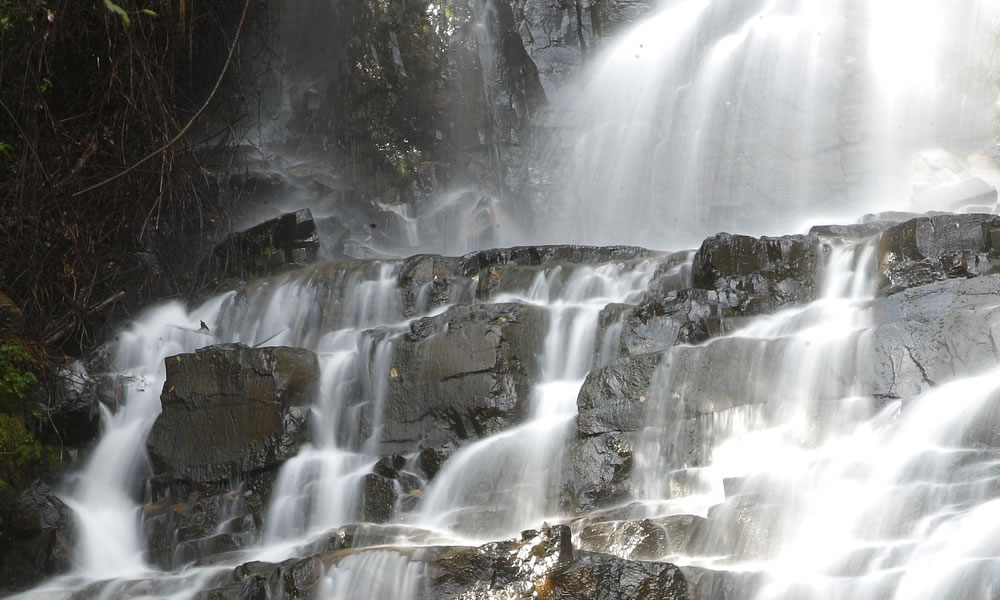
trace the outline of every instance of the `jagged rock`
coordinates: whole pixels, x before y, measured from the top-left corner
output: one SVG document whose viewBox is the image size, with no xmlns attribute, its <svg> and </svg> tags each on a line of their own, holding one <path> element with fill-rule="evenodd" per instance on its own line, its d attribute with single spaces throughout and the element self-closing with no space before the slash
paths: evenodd
<svg viewBox="0 0 1000 600">
<path fill-rule="evenodd" d="M 880 278 L 878 288 L 880 293 L 890 295 L 905 289 L 950 278 L 973 277 L 994 272 L 1000 263 L 1000 216 L 980 214 L 949 215 L 915 218 L 887 229 L 880 238 L 878 248 Z"/>
<path fill-rule="evenodd" d="M 815 236 L 753 237 L 720 233 L 705 240 L 695 255 L 692 267 L 692 283 L 697 288 L 712 290 L 731 290 L 742 295 L 737 310 L 742 314 L 755 314 L 772 311 L 782 306 L 808 302 L 816 298 L 825 251 L 819 238 Z"/>
<path fill-rule="evenodd" d="M 661 358 L 660 353 L 624 357 L 604 367 L 592 370 L 588 375 L 579 393 L 577 402 L 578 410 L 577 426 L 579 434 L 584 437 L 613 432 L 635 432 L 640 430 L 645 423 L 647 408 L 645 401 L 652 376 Z"/>
<path fill-rule="evenodd" d="M 652 297 L 647 291 L 647 299 L 636 306 L 625 311 L 622 318 L 621 351 L 627 354 L 641 354 L 663 350 L 678 344 L 695 344 L 705 341 L 711 337 L 727 333 L 734 328 L 743 299 L 737 291 L 727 289 L 713 290 L 690 289 L 670 293 L 660 297 Z"/>
<path fill-rule="evenodd" d="M 492 305 L 459 305 L 438 316 L 414 321 L 409 333 L 393 342 L 392 365 L 389 372 L 379 439 L 383 453 L 412 452 L 424 447 L 456 446 L 468 439 L 476 439 L 508 428 L 522 420 L 530 392 L 530 378 L 536 375 L 535 352 L 545 331 L 546 312 L 535 307 L 518 304 L 496 304 Z"/>
<path fill-rule="evenodd" d="M 309 209 L 302 209 L 264 222 L 244 231 L 231 234 L 228 238 L 216 246 L 203 269 L 209 277 L 220 279 L 231 277 L 241 279 L 263 276 L 276 272 L 290 265 L 302 265 L 313 261 L 319 248 L 316 226 Z"/>
<path fill-rule="evenodd" d="M 484 250 L 471 253 L 462 257 L 462 274 L 469 276 L 480 275 L 484 270 L 503 265 L 536 266 L 558 263 L 581 264 L 593 264 L 628 261 L 661 255 L 663 254 L 634 246 L 589 246 L 567 245 L 551 245 L 547 246 L 525 246 Z"/>
<path fill-rule="evenodd" d="M 634 447 L 634 435 L 618 433 L 604 433 L 572 441 L 567 449 L 566 466 L 564 470 L 563 503 L 567 511 L 576 515 L 588 513 L 598 509 L 622 503 L 630 497 Z"/>
<path fill-rule="evenodd" d="M 688 600 L 687 583 L 680 569 L 672 564 L 628 561 L 597 554 L 584 554 L 568 568 L 551 577 L 551 586 L 554 598 L 569 600 L 579 598 L 586 598 L 598 600 Z"/>
<path fill-rule="evenodd" d="M 197 483 L 228 482 L 232 477 L 243 478 L 250 473 L 273 470 L 297 451 L 307 432 L 305 423 L 309 405 L 314 401 L 318 383 L 318 360 L 309 350 L 282 347 L 252 348 L 238 344 L 224 344 L 201 349 L 194 353 L 177 355 L 166 359 L 166 378 L 161 399 L 163 410 L 156 420 L 147 440 L 147 445 L 156 473 Z"/>
<path fill-rule="evenodd" d="M 6 524 L 4 534 L 0 539 L 0 591 L 17 589 L 34 583 L 43 577 L 50 576 L 66 571 L 71 567 L 74 538 L 72 512 L 42 481 L 35 481 L 16 498 L 8 514 L 10 522 Z"/>
</svg>

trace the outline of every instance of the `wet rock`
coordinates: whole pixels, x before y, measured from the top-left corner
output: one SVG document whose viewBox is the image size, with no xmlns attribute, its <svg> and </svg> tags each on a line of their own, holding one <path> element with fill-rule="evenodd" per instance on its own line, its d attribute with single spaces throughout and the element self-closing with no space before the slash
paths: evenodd
<svg viewBox="0 0 1000 600">
<path fill-rule="evenodd" d="M 319 248 L 316 226 L 309 209 L 302 209 L 264 222 L 244 231 L 232 234 L 224 241 L 216 246 L 204 267 L 207 276 L 215 279 L 232 278 L 244 279 L 272 274 L 291 265 L 302 265 L 313 261 Z"/>
<path fill-rule="evenodd" d="M 375 523 L 384 523 L 391 520 L 394 514 L 397 498 L 397 493 L 392 479 L 373 473 L 366 474 L 362 481 L 361 506 L 361 516 L 364 521 Z"/>
<path fill-rule="evenodd" d="M 950 278 L 974 277 L 994 272 L 1000 263 L 1000 217 L 994 215 L 970 214 L 966 215 L 942 215 L 912 219 L 888 229 L 881 236 L 878 247 L 880 280 L 879 293 L 890 295 L 905 289 Z"/>
<path fill-rule="evenodd" d="M 175 568 L 201 560 L 214 555 L 250 546 L 258 540 L 260 525 L 265 503 L 261 496 L 250 491 L 243 492 L 236 490 L 208 495 L 195 492 L 181 498 L 165 498 L 160 502 L 143 505 L 143 529 L 151 562 L 164 569 Z"/>
<path fill-rule="evenodd" d="M 31 585 L 43 578 L 66 571 L 71 567 L 74 538 L 72 512 L 42 481 L 36 481 L 17 496 L 7 512 L 10 522 L 5 524 L 3 534 L 0 538 L 0 591 L 17 589 Z"/>
<path fill-rule="evenodd" d="M 664 296 L 650 298 L 651 294 L 647 293 L 647 299 L 624 313 L 621 336 L 621 351 L 628 354 L 640 354 L 659 351 L 680 344 L 695 344 L 705 341 L 711 337 L 727 333 L 733 329 L 742 306 L 743 296 L 737 292 L 729 289 L 713 290 L 689 289 L 670 293 Z"/>
<path fill-rule="evenodd" d="M 631 496 L 631 478 L 633 466 L 634 435 L 616 432 L 600 434 L 572 441 L 567 451 L 563 487 L 563 503 L 567 512 L 577 515 L 588 513 L 598 509 L 620 504 Z"/>
<path fill-rule="evenodd" d="M 998 295 L 1000 291 L 1000 277 L 995 276 L 947 280 L 912 288 L 879 300 L 872 308 L 877 324 L 871 334 L 870 359 L 860 361 L 865 369 L 859 381 L 870 382 L 871 388 L 863 391 L 880 398 L 910 398 L 937 384 L 959 377 L 978 374 L 996 365 L 1000 358 L 997 350 L 1000 333 L 995 322 Z"/>
<path fill-rule="evenodd" d="M 876 220 L 867 222 L 845 225 L 820 225 L 811 227 L 808 235 L 830 238 L 855 239 L 856 240 L 868 238 L 881 233 L 896 224 L 899 221 L 891 220 Z"/>
<path fill-rule="evenodd" d="M 536 376 L 535 352 L 545 331 L 546 312 L 535 307 L 519 304 L 458 305 L 438 316 L 414 321 L 409 333 L 393 341 L 392 364 L 389 371 L 380 441 L 383 453 L 414 452 L 423 447 L 454 447 L 469 439 L 477 439 L 505 429 L 521 421 L 529 398 L 531 377 Z"/>
<path fill-rule="evenodd" d="M 632 560 L 654 560 L 664 556 L 668 551 L 666 529 L 650 520 L 639 520 L 637 521 L 612 521 L 593 524 L 585 527 L 579 534 L 580 549 L 587 551 L 605 553 Z"/>
<path fill-rule="evenodd" d="M 753 237 L 720 233 L 705 240 L 695 255 L 692 267 L 692 281 L 695 287 L 710 290 L 731 290 L 742 296 L 737 309 L 743 314 L 754 314 L 772 311 L 782 306 L 808 302 L 816 297 L 820 280 L 825 251 L 820 239 L 815 236 Z"/>
<path fill-rule="evenodd" d="M 768 504 L 756 495 L 742 495 L 730 499 L 723 503 L 710 508 L 707 519 L 701 523 L 689 542 L 689 550 L 692 554 L 708 556 L 725 556 L 736 562 L 751 560 L 766 560 L 771 558 L 780 541 L 781 523 L 780 516 L 785 513 L 780 507 Z"/>
<path fill-rule="evenodd" d="M 685 600 L 689 597 L 685 577 L 677 566 L 665 563 L 635 562 L 598 554 L 582 554 L 569 568 L 559 572 L 551 578 L 552 597 L 562 599 L 590 598 L 596 600 Z"/>
<path fill-rule="evenodd" d="M 436 308 L 462 302 L 467 303 L 472 301 L 472 292 L 475 284 L 471 278 L 462 275 L 462 259 L 455 257 L 444 257 L 437 255 L 418 255 L 405 259 L 398 276 L 405 313 L 409 316 L 424 314 Z"/>
<path fill-rule="evenodd" d="M 652 376 L 662 357 L 658 353 L 624 357 L 604 367 L 592 370 L 588 375 L 579 393 L 577 402 L 578 410 L 577 422 L 579 434 L 584 437 L 613 432 L 635 432 L 641 430 L 645 422 L 647 409 L 646 396 Z"/>
<path fill-rule="evenodd" d="M 156 472 L 196 483 L 226 482 L 232 478 L 243 479 L 249 473 L 273 470 L 295 453 L 307 434 L 306 421 L 309 405 L 314 401 L 318 382 L 318 361 L 313 353 L 304 349 L 280 347 L 252 348 L 238 344 L 225 344 L 200 349 L 196 353 L 176 355 L 166 359 L 166 378 L 161 399 L 163 410 L 154 423 L 146 444 Z"/>
<path fill-rule="evenodd" d="M 462 273 L 468 276 L 474 276 L 489 268 L 504 265 L 537 266 L 559 263 L 578 264 L 594 264 L 629 261 L 662 254 L 644 248 L 631 246 L 598 246 L 552 245 L 550 246 L 525 246 L 484 250 L 468 254 L 462 257 Z"/>
<path fill-rule="evenodd" d="M 764 578 L 760 573 L 731 571 L 718 571 L 695 567 L 680 567 L 687 582 L 690 600 L 750 600 L 757 597 L 758 592 L 764 583 Z"/>
</svg>

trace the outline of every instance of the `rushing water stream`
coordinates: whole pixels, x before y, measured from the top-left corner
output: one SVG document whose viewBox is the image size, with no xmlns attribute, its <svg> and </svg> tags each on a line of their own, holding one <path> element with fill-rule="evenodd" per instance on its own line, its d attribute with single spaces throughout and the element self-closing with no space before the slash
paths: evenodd
<svg viewBox="0 0 1000 600">
<path fill-rule="evenodd" d="M 152 308 L 119 335 L 112 365 L 123 384 L 120 408 L 106 411 L 102 438 L 62 493 L 78 525 L 74 572 L 24 594 L 24 598 L 64 598 L 86 589 L 90 597 L 192 598 L 212 576 L 254 559 L 275 562 L 301 555 L 330 530 L 359 520 L 363 480 L 379 459 L 378 443 L 396 344 L 422 319 L 441 316 L 452 306 L 481 302 L 522 304 L 545 315 L 532 352 L 537 364 L 524 417 L 515 427 L 466 442 L 453 453 L 398 522 L 423 536 L 396 540 L 405 552 L 384 549 L 352 553 L 327 571 L 316 589 L 320 599 L 419 598 L 428 574 L 414 553 L 431 544 L 471 544 L 517 536 L 521 530 L 567 519 L 559 502 L 562 470 L 577 413 L 577 396 L 589 372 L 617 358 L 616 327 L 601 320 L 606 306 L 639 301 L 662 267 L 663 256 L 586 265 L 543 264 L 525 286 L 478 299 L 474 279 L 454 289 L 449 306 L 435 306 L 423 296 L 409 314 L 399 293 L 400 261 L 339 261 L 251 283 L 189 311 L 176 302 Z M 912 152 L 938 144 L 976 148 L 989 134 L 994 90 L 980 76 L 996 64 L 992 52 L 997 2 L 924 0 L 672 0 L 623 35 L 590 65 L 578 101 L 564 108 L 577 127 L 566 127 L 537 154 L 566 180 L 538 237 L 550 242 L 629 243 L 681 250 L 722 227 L 781 231 L 818 213 L 848 212 L 851 217 L 910 195 Z M 752 591 L 758 599 L 993 599 L 1000 590 L 1000 454 L 969 440 L 1000 403 L 1000 370 L 941 383 L 908 400 L 877 398 L 867 386 L 879 316 L 875 238 L 856 242 L 828 239 L 819 300 L 754 319 L 705 344 L 674 346 L 655 370 L 628 487 L 632 501 L 621 512 L 634 520 L 712 516 L 712 523 L 731 523 L 749 512 L 768 526 L 742 538 L 723 527 L 702 531 L 697 545 L 658 558 L 689 566 L 762 573 Z M 160 409 L 166 357 L 220 342 L 309 348 L 319 356 L 320 386 L 311 414 L 311 441 L 283 465 L 270 497 L 259 544 L 211 565 L 161 573 L 145 559 L 141 509 L 142 482 L 149 474 L 144 442 Z M 992 316 L 993 305 L 975 309 Z"/>
</svg>

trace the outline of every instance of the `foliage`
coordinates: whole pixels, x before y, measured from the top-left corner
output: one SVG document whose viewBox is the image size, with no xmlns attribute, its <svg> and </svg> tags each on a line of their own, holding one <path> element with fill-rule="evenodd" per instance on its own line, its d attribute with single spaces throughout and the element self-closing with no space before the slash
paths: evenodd
<svg viewBox="0 0 1000 600">
<path fill-rule="evenodd" d="M 113 13 L 118 15 L 121 19 L 124 25 L 127 27 L 131 25 L 131 21 L 126 11 L 122 7 L 111 0 L 104 0 L 104 3 L 107 9 Z"/>
<path fill-rule="evenodd" d="M 31 369 L 31 359 L 24 349 L 16 345 L 0 345 L 0 410 L 15 413 L 23 408 L 30 387 L 38 382 L 37 376 Z"/>
<path fill-rule="evenodd" d="M 206 97 L 221 70 L 243 3 L 179 3 L 156 0 L 119 0 L 94 3 L 77 0 L 0 0 L 0 258 L 0 287 L 24 310 L 29 335 L 64 353 L 80 355 L 127 314 L 150 297 L 187 292 L 202 282 L 180 277 L 199 256 L 191 241 L 207 238 L 204 230 L 227 219 L 230 198 L 222 195 L 212 165 L 191 145 L 220 131 L 225 134 L 240 109 L 230 105 L 216 112 L 211 131 L 198 130 L 115 182 L 81 194 L 86 189 L 121 172 L 175 136 Z M 219 98 L 245 98 L 235 75 Z M 232 140 L 225 135 L 212 143 L 223 151 Z M 216 152 L 220 164 L 226 164 L 224 152 Z"/>
</svg>

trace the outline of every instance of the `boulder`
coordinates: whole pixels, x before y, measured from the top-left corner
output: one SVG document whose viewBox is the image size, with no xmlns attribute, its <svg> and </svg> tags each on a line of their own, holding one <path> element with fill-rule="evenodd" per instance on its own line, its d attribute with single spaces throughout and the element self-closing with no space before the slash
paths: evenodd
<svg viewBox="0 0 1000 600">
<path fill-rule="evenodd" d="M 973 277 L 995 272 L 1000 262 L 1000 216 L 981 214 L 953 215 L 944 214 L 935 216 L 915 218 L 887 229 L 880 237 L 878 246 L 879 278 L 878 290 L 880 294 L 890 295 L 906 289 L 945 279 Z"/>
<path fill-rule="evenodd" d="M 758 593 L 765 583 L 765 577 L 762 573 L 736 571 L 714 570 L 696 567 L 684 566 L 681 570 L 687 582 L 690 600 L 750 600 L 757 597 Z"/>
<path fill-rule="evenodd" d="M 7 512 L 9 520 L 0 536 L 0 591 L 18 589 L 35 583 L 42 578 L 64 572 L 72 566 L 74 536 L 72 512 L 52 491 L 43 481 L 36 481 L 17 496 Z"/>
<path fill-rule="evenodd" d="M 216 279 L 232 278 L 243 279 L 268 275 L 285 269 L 292 265 L 302 265 L 313 261 L 319 249 L 319 241 L 315 222 L 309 209 L 301 209 L 269 220 L 243 231 L 231 234 L 214 248 L 204 267 L 207 276 Z"/>
<path fill-rule="evenodd" d="M 309 350 L 282 347 L 252 348 L 238 344 L 224 344 L 201 349 L 194 353 L 171 356 L 166 359 L 166 377 L 161 398 L 163 409 L 150 431 L 147 446 L 156 473 L 200 484 L 228 482 L 260 471 L 272 471 L 296 452 L 307 434 L 306 420 L 318 386 L 318 360 Z"/>
<path fill-rule="evenodd" d="M 783 306 L 808 302 L 816 297 L 821 279 L 821 272 L 826 250 L 820 239 L 815 236 L 753 237 L 720 233 L 706 239 L 695 255 L 692 267 L 692 280 L 694 287 L 709 290 L 732 290 L 741 296 L 736 309 L 743 314 L 754 314 L 772 311 Z"/>
<path fill-rule="evenodd" d="M 547 314 L 542 309 L 522 304 L 457 305 L 440 315 L 414 321 L 408 333 L 392 341 L 392 363 L 388 373 L 383 412 L 378 416 L 380 453 L 414 452 L 422 448 L 456 447 L 468 439 L 477 439 L 506 429 L 522 420 L 527 409 L 532 378 L 537 375 L 536 352 L 546 329 Z"/>
</svg>

